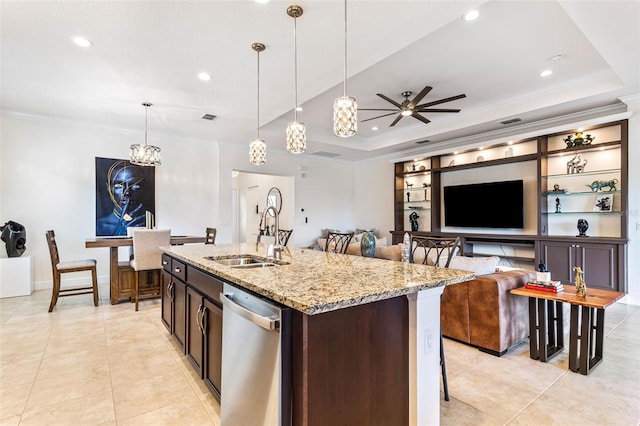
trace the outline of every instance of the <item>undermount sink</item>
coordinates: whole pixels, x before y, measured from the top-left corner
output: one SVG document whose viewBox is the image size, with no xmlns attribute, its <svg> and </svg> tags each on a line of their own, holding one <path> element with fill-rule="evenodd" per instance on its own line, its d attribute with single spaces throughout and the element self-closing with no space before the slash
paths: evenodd
<svg viewBox="0 0 640 426">
<path fill-rule="evenodd" d="M 226 266 L 233 268 L 239 268 L 246 269 L 270 267 L 289 264 L 289 263 L 273 259 L 250 255 L 238 255 L 236 256 L 209 256 L 205 259 L 211 260 Z"/>
</svg>

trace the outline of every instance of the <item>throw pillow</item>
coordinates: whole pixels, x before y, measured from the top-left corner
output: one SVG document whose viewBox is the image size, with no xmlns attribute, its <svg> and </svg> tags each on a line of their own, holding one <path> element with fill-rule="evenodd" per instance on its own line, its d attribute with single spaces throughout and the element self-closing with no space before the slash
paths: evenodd
<svg viewBox="0 0 640 426">
<path fill-rule="evenodd" d="M 402 244 L 396 244 L 398 245 L 386 246 L 376 246 L 375 257 L 377 258 L 396 261 L 402 261 Z"/>
<path fill-rule="evenodd" d="M 319 238 L 317 241 L 317 242 L 319 246 L 321 251 L 325 251 L 325 248 L 327 239 L 325 238 Z"/>
<path fill-rule="evenodd" d="M 460 256 L 454 256 L 451 260 L 449 268 L 470 271 L 474 272 L 475 275 L 484 275 L 494 273 L 496 270 L 497 265 L 500 260 L 499 256 L 483 257 L 474 257 L 476 258 Z"/>
<path fill-rule="evenodd" d="M 347 250 L 346 254 L 357 256 L 361 256 L 361 246 L 360 242 L 351 242 L 347 248 Z"/>
</svg>

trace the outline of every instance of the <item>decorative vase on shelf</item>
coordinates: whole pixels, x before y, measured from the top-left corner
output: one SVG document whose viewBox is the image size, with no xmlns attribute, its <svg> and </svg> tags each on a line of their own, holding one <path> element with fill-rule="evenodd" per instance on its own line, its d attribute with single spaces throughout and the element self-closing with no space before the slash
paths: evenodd
<svg viewBox="0 0 640 426">
<path fill-rule="evenodd" d="M 361 252 L 362 256 L 367 257 L 374 257 L 375 253 L 376 244 L 376 240 L 375 235 L 373 230 L 367 230 L 363 232 L 360 244 L 361 246 Z"/>
</svg>

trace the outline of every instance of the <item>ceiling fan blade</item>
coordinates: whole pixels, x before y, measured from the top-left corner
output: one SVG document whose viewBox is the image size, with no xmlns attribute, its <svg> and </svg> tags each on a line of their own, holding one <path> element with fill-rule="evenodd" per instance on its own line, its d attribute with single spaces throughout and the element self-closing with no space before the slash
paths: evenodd
<svg viewBox="0 0 640 426">
<path fill-rule="evenodd" d="M 425 86 L 421 92 L 411 101 L 411 105 L 415 106 L 432 90 L 432 86 Z"/>
<path fill-rule="evenodd" d="M 429 108 L 425 108 L 423 109 L 417 109 L 413 111 L 418 112 L 427 112 L 446 113 L 457 113 L 461 111 L 460 109 L 449 109 Z"/>
<path fill-rule="evenodd" d="M 466 96 L 465 94 L 461 94 L 461 95 L 454 96 L 449 98 L 442 99 L 437 101 L 434 101 L 420 105 L 416 106 L 415 109 L 420 109 L 444 103 L 463 98 L 467 97 Z"/>
<path fill-rule="evenodd" d="M 422 116 L 414 111 L 411 116 L 421 121 L 426 124 L 430 123 L 430 120 Z"/>
<path fill-rule="evenodd" d="M 380 118 L 385 117 L 387 116 L 396 114 L 398 112 L 391 112 L 393 113 L 385 114 L 380 116 L 372 117 L 374 118 L 369 118 L 364 120 L 360 120 L 360 122 L 364 122 Z"/>
<path fill-rule="evenodd" d="M 374 109 L 362 108 L 358 108 L 358 111 L 393 111 L 398 112 L 398 110 L 396 109 Z"/>
<path fill-rule="evenodd" d="M 404 116 L 400 114 L 390 125 L 389 127 L 395 126 Z"/>
<path fill-rule="evenodd" d="M 379 93 L 376 95 L 382 98 L 388 102 L 394 105 L 398 108 L 400 109 L 402 108 L 401 104 L 397 102 L 382 94 Z"/>
</svg>

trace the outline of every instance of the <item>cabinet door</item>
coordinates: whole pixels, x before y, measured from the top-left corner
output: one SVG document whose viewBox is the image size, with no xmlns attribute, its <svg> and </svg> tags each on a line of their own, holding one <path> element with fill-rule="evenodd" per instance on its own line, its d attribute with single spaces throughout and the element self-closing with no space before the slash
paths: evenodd
<svg viewBox="0 0 640 426">
<path fill-rule="evenodd" d="M 551 274 L 552 280 L 558 280 L 566 284 L 573 283 L 573 271 L 572 269 L 576 262 L 576 251 L 573 244 L 568 242 L 554 241 L 541 241 L 541 259 L 546 265 L 548 270 Z"/>
<path fill-rule="evenodd" d="M 221 391 L 221 368 L 222 346 L 222 308 L 205 298 L 204 303 L 204 316 L 202 321 L 205 331 L 205 344 L 204 349 L 205 353 L 204 370 L 204 378 L 207 385 L 219 399 Z"/>
<path fill-rule="evenodd" d="M 578 260 L 577 264 L 581 266 L 584 274 L 584 280 L 588 288 L 590 287 L 620 291 L 624 291 L 619 289 L 617 269 L 618 265 L 617 254 L 617 246 L 612 244 L 579 244 L 576 248 L 578 252 Z"/>
<path fill-rule="evenodd" d="M 201 312 L 203 308 L 203 296 L 198 292 L 189 287 L 187 289 L 187 313 L 187 328 L 186 351 L 187 357 L 201 378 L 203 377 L 203 370 L 202 365 L 204 349 L 203 342 L 204 338 L 200 323 L 201 319 Z"/>
<path fill-rule="evenodd" d="M 170 289 L 171 280 L 171 276 L 166 272 L 162 270 L 161 279 L 161 320 L 162 322 L 170 333 L 173 333 L 172 308 L 172 301 L 173 293 Z"/>
<path fill-rule="evenodd" d="M 173 284 L 173 293 L 174 297 L 173 302 L 173 334 L 180 347 L 184 350 L 185 348 L 186 326 L 185 320 L 186 308 L 186 285 L 178 279 L 174 277 L 172 280 Z"/>
</svg>

